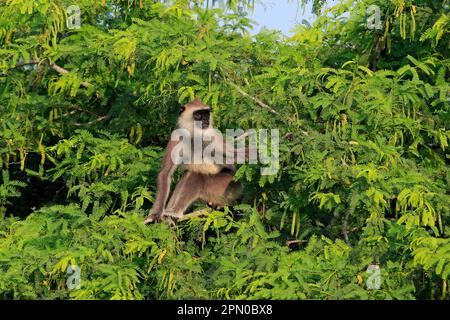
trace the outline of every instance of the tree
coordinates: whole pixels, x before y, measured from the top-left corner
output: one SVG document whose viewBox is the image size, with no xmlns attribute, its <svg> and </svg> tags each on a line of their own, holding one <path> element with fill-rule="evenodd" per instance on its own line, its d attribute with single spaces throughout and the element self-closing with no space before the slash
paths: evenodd
<svg viewBox="0 0 450 320">
<path fill-rule="evenodd" d="M 53 298 L 128 299 L 159 298 L 368 299 L 449 299 L 447 288 L 450 273 L 449 242 L 450 203 L 448 78 L 450 65 L 448 1 L 350 0 L 324 10 L 322 1 L 313 2 L 319 17 L 312 26 L 300 25 L 291 39 L 269 30 L 250 37 L 251 20 L 237 6 L 253 7 L 253 1 L 228 1 L 229 10 L 211 7 L 207 1 L 76 1 L 80 12 L 80 28 L 76 28 L 77 8 L 69 9 L 72 1 L 1 0 L 0 4 L 0 164 L 3 174 L 0 183 L 0 298 Z M 280 169 L 275 175 L 262 176 L 254 165 L 240 165 L 237 177 L 247 184 L 244 204 L 179 222 L 176 231 L 163 224 L 144 226 L 142 220 L 152 203 L 160 157 L 181 105 L 197 96 L 213 106 L 218 128 L 280 128 Z M 71 290 L 66 286 L 68 266 L 77 264 L 81 271 L 81 289 Z M 380 266 L 382 280 L 380 290 L 367 289 L 368 265 Z M 367 26 L 374 9 L 379 10 L 380 24 L 373 28 Z"/>
</svg>

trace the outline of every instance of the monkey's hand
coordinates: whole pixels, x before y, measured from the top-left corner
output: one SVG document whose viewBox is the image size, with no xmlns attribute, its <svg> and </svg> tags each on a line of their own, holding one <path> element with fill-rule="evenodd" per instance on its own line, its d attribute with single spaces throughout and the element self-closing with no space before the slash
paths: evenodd
<svg viewBox="0 0 450 320">
<path fill-rule="evenodd" d="M 175 221 L 173 220 L 177 220 L 183 216 L 183 214 L 179 214 L 171 211 L 163 211 L 162 213 L 158 212 L 150 213 L 144 221 L 144 224 L 156 223 L 162 221 L 162 220 L 167 221 L 171 226 L 175 225 Z"/>
</svg>

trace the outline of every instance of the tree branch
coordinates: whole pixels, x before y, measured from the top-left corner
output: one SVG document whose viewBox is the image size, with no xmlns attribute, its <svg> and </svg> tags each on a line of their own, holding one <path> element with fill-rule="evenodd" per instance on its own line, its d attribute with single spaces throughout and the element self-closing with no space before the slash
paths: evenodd
<svg viewBox="0 0 450 320">
<path fill-rule="evenodd" d="M 79 127 L 86 126 L 87 126 L 91 125 L 97 122 L 100 122 L 104 120 L 109 119 L 109 116 L 101 116 L 97 118 L 97 119 L 90 121 L 86 123 L 79 123 L 77 122 L 72 125 Z"/>
<path fill-rule="evenodd" d="M 207 215 L 212 211 L 208 208 L 204 208 L 206 209 L 202 209 L 195 211 L 192 213 L 184 215 L 179 219 L 177 220 L 180 221 L 189 220 L 193 218 Z"/>
<path fill-rule="evenodd" d="M 59 66 L 54 63 L 50 64 L 50 66 L 53 70 L 54 70 L 61 74 L 67 74 L 69 71 Z M 87 88 L 91 86 L 91 84 L 89 82 L 83 81 L 80 85 L 85 88 Z"/>
<path fill-rule="evenodd" d="M 309 242 L 306 240 L 302 240 L 296 239 L 294 240 L 290 240 L 286 241 L 286 245 L 288 246 L 296 244 L 305 243 Z"/>
<path fill-rule="evenodd" d="M 227 82 L 238 91 L 242 96 L 247 97 L 251 99 L 257 104 L 263 108 L 269 111 L 270 113 L 278 115 L 278 112 L 276 111 L 268 105 L 266 104 L 256 97 L 251 96 L 237 85 L 230 81 Z"/>
<path fill-rule="evenodd" d="M 348 225 L 349 213 L 350 212 L 346 211 L 343 221 L 343 225 L 342 230 L 346 244 L 351 247 L 353 247 L 352 246 L 349 239 L 349 232 Z"/>
<path fill-rule="evenodd" d="M 31 60 L 26 62 L 22 62 L 17 64 L 13 67 L 10 69 L 14 69 L 29 65 L 41 64 L 40 63 L 46 61 L 45 60 L 33 59 Z M 54 63 L 53 63 L 49 65 L 50 67 L 51 68 L 60 74 L 67 74 L 69 71 L 66 69 L 65 69 Z M 80 85 L 85 88 L 87 88 L 91 86 L 91 85 L 89 82 L 83 81 Z"/>
</svg>

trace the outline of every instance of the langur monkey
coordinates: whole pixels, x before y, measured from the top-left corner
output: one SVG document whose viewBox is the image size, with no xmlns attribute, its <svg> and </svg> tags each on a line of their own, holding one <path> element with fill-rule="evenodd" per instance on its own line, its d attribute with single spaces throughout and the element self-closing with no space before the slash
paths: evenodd
<svg viewBox="0 0 450 320">
<path fill-rule="evenodd" d="M 172 195 L 169 199 L 172 176 L 178 165 L 173 160 L 172 156 L 180 142 L 173 139 L 173 134 L 165 151 L 157 181 L 157 192 L 155 201 L 150 213 L 144 222 L 149 223 L 163 219 L 167 219 L 172 222 L 171 218 L 181 218 L 188 207 L 195 201 L 200 200 L 212 207 L 220 207 L 233 204 L 242 195 L 242 188 L 241 183 L 233 180 L 236 169 L 232 164 L 227 164 L 223 161 L 218 163 L 206 158 L 199 162 L 180 164 L 185 171 L 181 179 L 175 188 Z M 186 129 L 192 140 L 197 133 L 214 135 L 217 130 L 213 128 L 211 111 L 211 107 L 204 104 L 197 98 L 181 108 L 177 129 Z M 225 156 L 227 152 L 232 152 L 234 158 L 236 150 L 221 139 L 214 139 L 208 144 L 204 142 L 201 147 L 203 151 L 214 143 L 216 148 L 216 155 Z"/>
</svg>

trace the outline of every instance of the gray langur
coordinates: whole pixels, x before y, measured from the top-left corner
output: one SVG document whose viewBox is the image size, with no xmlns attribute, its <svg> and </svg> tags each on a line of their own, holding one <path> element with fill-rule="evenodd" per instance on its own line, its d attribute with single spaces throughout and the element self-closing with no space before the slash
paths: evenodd
<svg viewBox="0 0 450 320">
<path fill-rule="evenodd" d="M 173 134 L 164 154 L 157 180 L 157 192 L 155 201 L 149 214 L 145 220 L 146 224 L 164 219 L 181 218 L 188 207 L 195 201 L 200 200 L 212 207 L 221 207 L 232 204 L 238 200 L 242 193 L 241 183 L 233 180 L 236 170 L 233 164 L 225 164 L 226 161 L 213 161 L 209 158 L 203 159 L 199 162 L 176 164 L 173 159 L 173 154 L 180 142 L 173 139 Z M 192 140 L 198 132 L 215 136 L 217 131 L 213 126 L 212 122 L 211 107 L 204 104 L 197 98 L 181 108 L 177 129 L 185 129 Z M 224 158 L 228 151 L 234 158 L 237 151 L 220 137 L 220 139 L 213 139 L 208 143 L 203 142 L 202 149 L 202 155 L 206 148 L 214 147 L 215 155 Z M 169 199 L 172 176 L 178 166 L 182 167 L 185 171 Z M 191 147 L 193 141 L 188 141 Z"/>
</svg>

